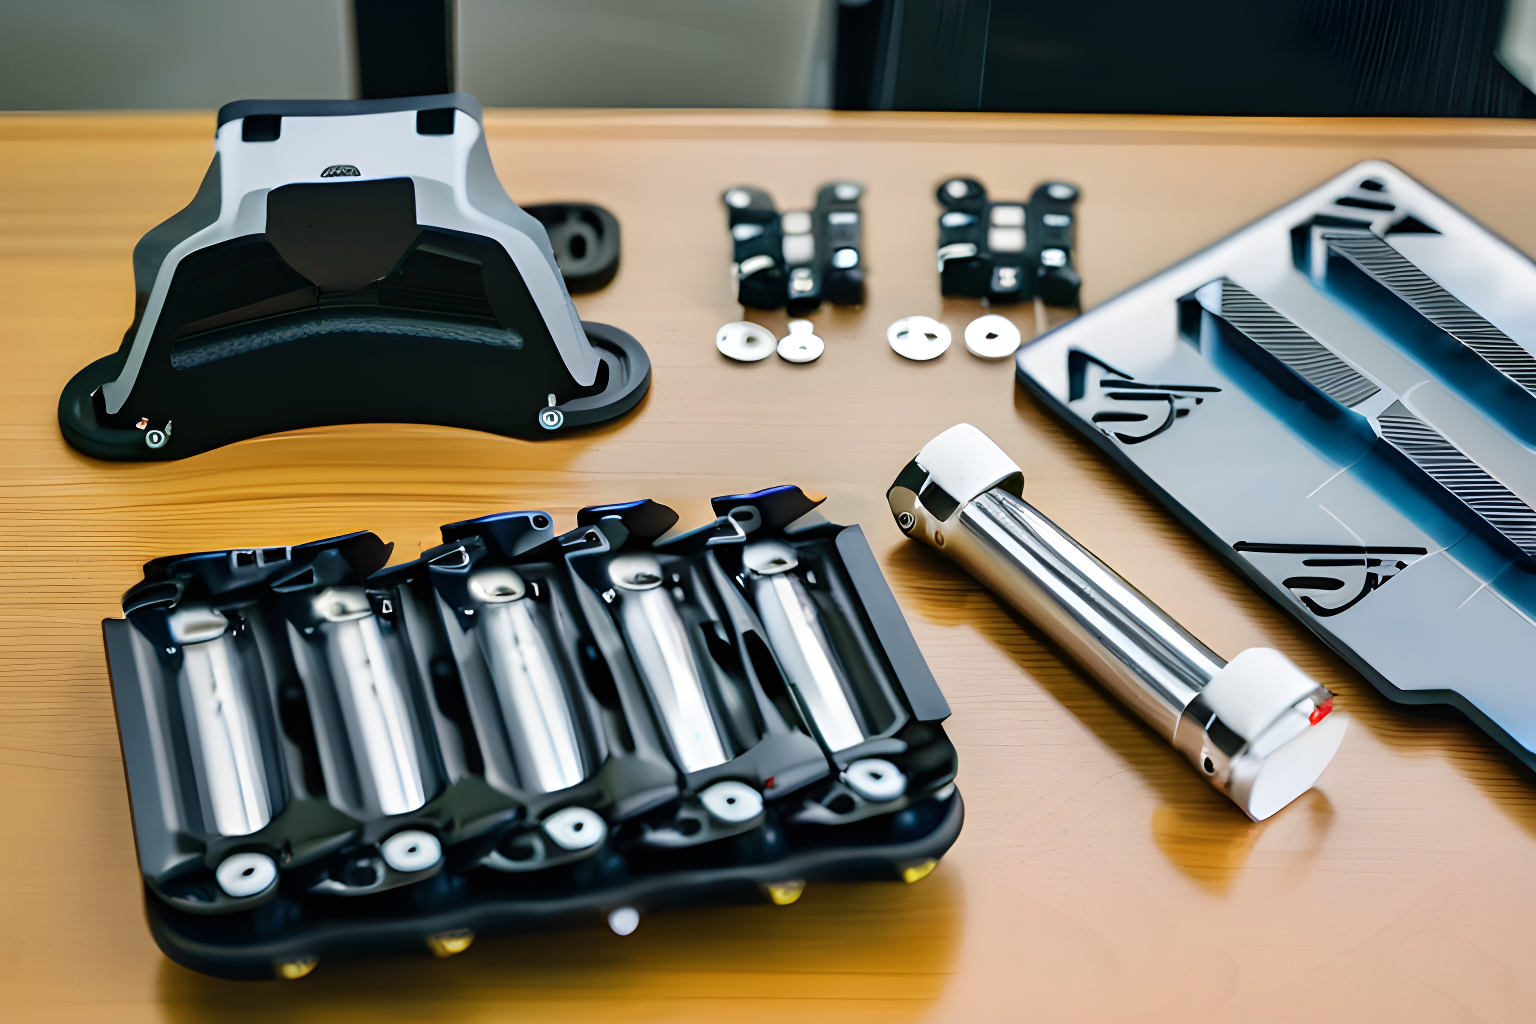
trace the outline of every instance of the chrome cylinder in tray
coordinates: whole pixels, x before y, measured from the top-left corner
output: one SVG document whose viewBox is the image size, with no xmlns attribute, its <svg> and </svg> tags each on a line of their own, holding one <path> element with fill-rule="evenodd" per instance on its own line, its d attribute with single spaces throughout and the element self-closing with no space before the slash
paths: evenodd
<svg viewBox="0 0 1536 1024">
<path fill-rule="evenodd" d="M 181 648 L 182 660 L 178 681 L 188 744 L 193 754 L 193 766 L 207 831 L 226 836 L 246 836 L 267 826 L 273 815 L 274 802 L 258 722 L 260 693 L 253 691 L 233 642 L 226 615 L 205 605 L 180 606 L 166 618 L 170 636 Z"/>
</svg>

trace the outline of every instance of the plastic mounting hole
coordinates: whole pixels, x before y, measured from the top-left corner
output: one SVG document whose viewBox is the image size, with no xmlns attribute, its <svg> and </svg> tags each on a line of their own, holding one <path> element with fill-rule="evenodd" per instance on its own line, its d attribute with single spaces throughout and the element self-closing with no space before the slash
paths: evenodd
<svg viewBox="0 0 1536 1024">
<path fill-rule="evenodd" d="M 1215 768 L 1214 764 L 1211 758 L 1207 757 L 1203 761 L 1203 769 L 1209 774 L 1214 774 Z"/>
</svg>

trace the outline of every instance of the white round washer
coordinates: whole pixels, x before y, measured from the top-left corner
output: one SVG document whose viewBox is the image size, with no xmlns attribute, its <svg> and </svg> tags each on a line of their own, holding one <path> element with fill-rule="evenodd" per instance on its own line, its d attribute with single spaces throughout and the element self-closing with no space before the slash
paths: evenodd
<svg viewBox="0 0 1536 1024">
<path fill-rule="evenodd" d="M 256 895 L 264 891 L 273 884 L 277 876 L 276 864 L 271 857 L 256 852 L 244 852 L 228 856 L 216 869 L 215 876 L 219 887 L 231 897 L 242 898 Z"/>
<path fill-rule="evenodd" d="M 813 333 L 815 325 L 811 320 L 793 320 L 788 323 L 789 334 L 778 341 L 777 350 L 780 357 L 792 363 L 806 363 L 817 360 L 823 353 L 826 347 L 824 341 Z"/>
<path fill-rule="evenodd" d="M 596 812 L 584 807 L 567 807 L 547 817 L 542 823 L 542 828 L 557 845 L 568 851 L 587 849 L 602 841 L 607 831 L 606 822 Z"/>
<path fill-rule="evenodd" d="M 764 359 L 775 351 L 776 341 L 772 330 L 751 322 L 741 321 L 724 325 L 717 333 L 716 346 L 722 354 L 733 360 L 747 362 Z"/>
<path fill-rule="evenodd" d="M 907 780 L 902 772 L 892 763 L 883 759 L 869 758 L 858 760 L 849 765 L 843 776 L 847 784 L 866 799 L 875 802 L 885 802 L 893 800 L 903 795 L 907 787 Z"/>
<path fill-rule="evenodd" d="M 934 319 L 924 316 L 912 316 L 897 320 L 887 329 L 887 339 L 892 349 L 905 358 L 920 361 L 930 360 L 944 354 L 951 342 L 951 333 L 948 327 Z"/>
<path fill-rule="evenodd" d="M 700 799 L 707 811 L 716 818 L 726 823 L 741 823 L 752 819 L 763 811 L 763 798 L 754 788 L 740 781 L 728 780 L 714 784 L 700 793 Z"/>
<path fill-rule="evenodd" d="M 988 359 L 1001 359 L 1014 354 L 1021 342 L 1021 334 L 1017 326 L 1009 319 L 999 314 L 984 314 L 968 324 L 964 332 L 964 340 L 967 350 L 977 357 Z"/>
<path fill-rule="evenodd" d="M 264 892 L 278 877 L 278 865 L 265 854 L 229 854 L 214 873 L 214 880 L 218 882 L 218 887 L 239 900 Z"/>
<path fill-rule="evenodd" d="M 442 854 L 440 841 L 433 834 L 419 830 L 404 830 L 391 836 L 381 844 L 381 852 L 384 860 L 395 872 L 410 873 L 426 870 L 436 864 L 441 858 Z"/>
</svg>

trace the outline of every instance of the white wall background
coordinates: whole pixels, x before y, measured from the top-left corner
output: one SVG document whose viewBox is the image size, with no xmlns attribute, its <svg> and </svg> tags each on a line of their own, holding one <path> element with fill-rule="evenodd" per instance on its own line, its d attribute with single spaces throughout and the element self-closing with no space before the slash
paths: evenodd
<svg viewBox="0 0 1536 1024">
<path fill-rule="evenodd" d="M 488 106 L 825 106 L 829 104 L 835 0 L 458 0 L 459 88 L 475 94 Z M 250 98 L 342 98 L 356 95 L 350 0 L 0 0 L 0 109 L 213 108 L 232 100 Z"/>
<path fill-rule="evenodd" d="M 835 4 L 830 0 L 458 0 L 460 89 L 476 94 L 488 106 L 720 106 L 810 107 L 830 105 Z"/>
<path fill-rule="evenodd" d="M 214 108 L 241 98 L 343 98 L 354 94 L 349 0 L 0 0 L 0 109 Z"/>
</svg>

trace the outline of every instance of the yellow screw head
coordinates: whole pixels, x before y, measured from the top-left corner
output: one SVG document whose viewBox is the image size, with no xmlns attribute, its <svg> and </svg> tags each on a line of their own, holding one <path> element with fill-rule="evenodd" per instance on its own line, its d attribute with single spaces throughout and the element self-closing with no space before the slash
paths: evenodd
<svg viewBox="0 0 1536 1024">
<path fill-rule="evenodd" d="M 759 886 L 772 902 L 777 905 L 789 905 L 798 900 L 806 887 L 806 881 L 802 879 L 793 879 L 784 881 L 769 883 L 764 883 Z"/>
<path fill-rule="evenodd" d="M 318 963 L 318 956 L 308 956 L 274 964 L 274 972 L 277 978 L 285 980 L 296 980 L 304 977 L 313 971 Z"/>
<path fill-rule="evenodd" d="M 433 934 L 426 937 L 426 944 L 436 957 L 445 958 L 462 952 L 469 948 L 475 937 L 473 930 L 465 928 Z"/>
<path fill-rule="evenodd" d="M 921 880 L 931 874 L 938 864 L 938 859 L 929 859 L 914 865 L 903 868 L 901 876 L 906 883 L 911 884 Z"/>
</svg>

